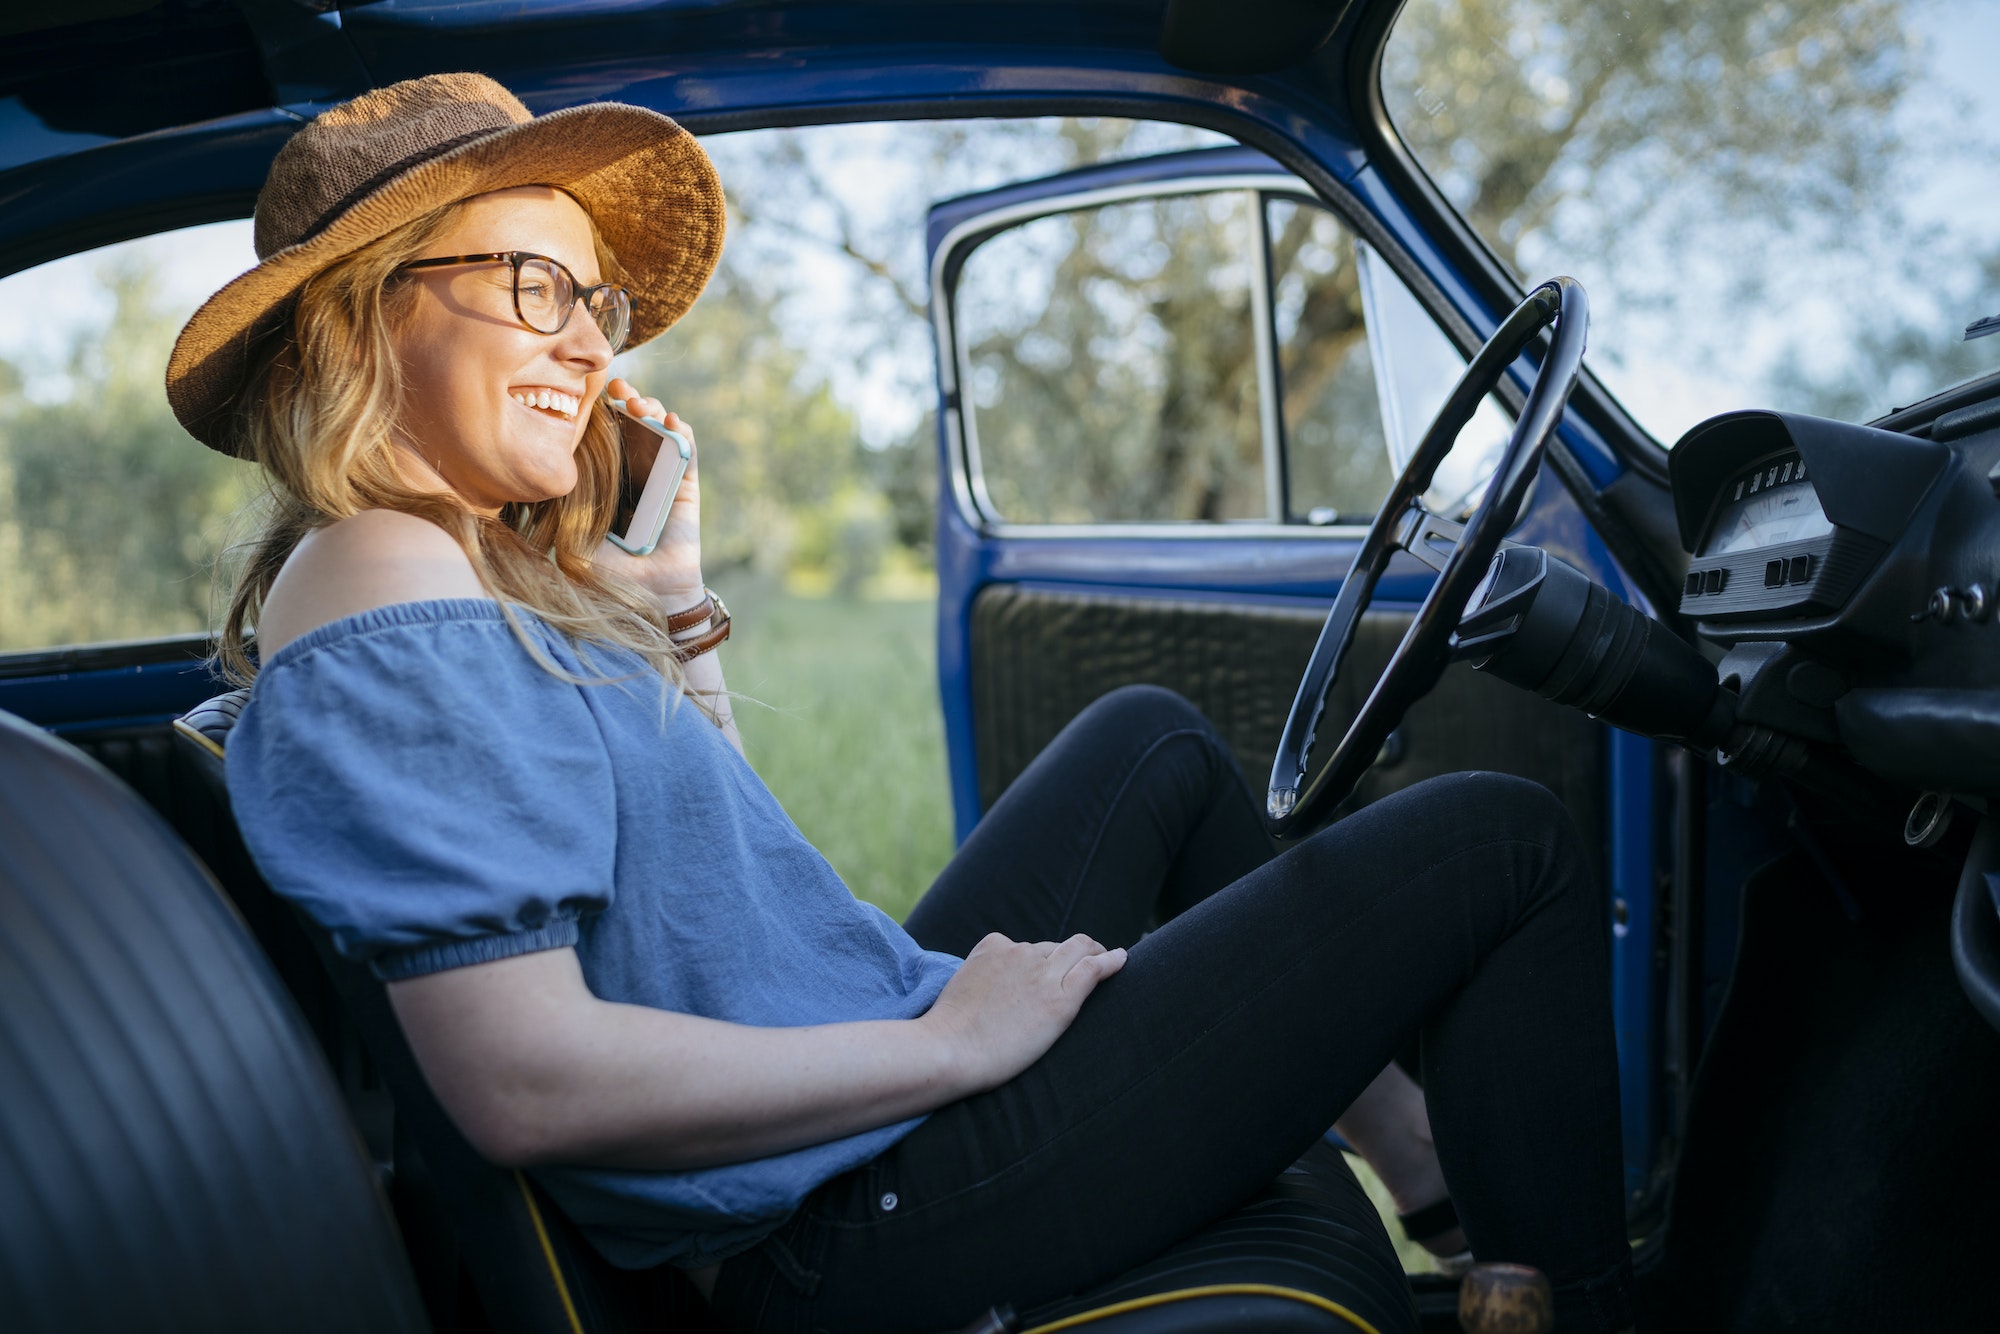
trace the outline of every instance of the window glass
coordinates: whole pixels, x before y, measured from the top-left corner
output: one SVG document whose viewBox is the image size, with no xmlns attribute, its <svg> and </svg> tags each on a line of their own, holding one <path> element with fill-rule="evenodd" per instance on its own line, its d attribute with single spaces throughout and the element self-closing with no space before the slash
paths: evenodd
<svg viewBox="0 0 2000 1334">
<path fill-rule="evenodd" d="M 1670 443 L 1703 417 L 1737 407 L 1764 406 L 1862 420 L 2000 365 L 2000 337 L 1965 342 L 1966 326 L 2000 311 L 2000 211 L 1991 207 L 2000 161 L 2000 7 L 1987 0 L 1797 0 L 1781 5 L 1698 0 L 1408 0 L 1385 50 L 1381 87 L 1394 126 L 1447 198 L 1524 284 L 1564 272 L 1580 278 L 1592 298 L 1591 367 L 1657 439 Z"/>
<path fill-rule="evenodd" d="M 1370 520 L 1465 368 L 1466 360 L 1385 262 L 1321 206 L 1271 198 L 1268 205 L 1274 322 L 1278 347 L 1291 512 L 1311 524 Z M 1457 517 L 1477 503 L 1506 443 L 1511 418 L 1490 394 L 1467 424 L 1423 499 L 1436 512 Z"/>
<path fill-rule="evenodd" d="M 1038 219 L 1001 234 L 968 256 L 954 297 L 958 334 L 966 353 L 966 412 L 986 490 L 997 513 L 1009 521 L 1035 523 L 1269 518 L 1263 459 L 1253 301 L 1254 196 L 1229 190 L 1113 204 Z"/>
<path fill-rule="evenodd" d="M 1467 368 L 1467 361 L 1381 257 L 1357 239 L 1356 261 L 1364 303 L 1391 469 L 1399 475 Z M 1479 502 L 1504 450 L 1512 424 L 1511 414 L 1489 393 L 1460 432 L 1452 450 L 1440 464 L 1423 502 L 1435 512 L 1452 518 L 1463 515 Z"/>
<path fill-rule="evenodd" d="M 162 386 L 166 359 L 181 324 L 211 292 L 254 262 L 247 221 L 197 228 L 89 252 L 0 279 L 0 650 L 161 636 L 210 628 L 215 565 L 236 514 L 254 492 L 254 469 L 205 448 L 180 429 L 166 403 Z"/>
<path fill-rule="evenodd" d="M 1322 208 L 1285 199 L 1267 200 L 1273 298 L 1272 311 L 1278 349 L 1290 510 L 1311 522 L 1366 521 L 1379 506 L 1393 480 L 1353 238 L 1334 215 Z"/>
</svg>

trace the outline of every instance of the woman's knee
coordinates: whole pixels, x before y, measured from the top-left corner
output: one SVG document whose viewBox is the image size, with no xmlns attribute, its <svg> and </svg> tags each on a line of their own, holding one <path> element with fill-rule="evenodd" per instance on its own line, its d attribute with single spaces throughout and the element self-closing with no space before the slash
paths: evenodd
<svg viewBox="0 0 2000 1334">
<path fill-rule="evenodd" d="M 1124 736 L 1159 735 L 1175 731 L 1195 730 L 1213 736 L 1213 724 L 1195 705 L 1177 692 L 1156 685 L 1136 684 L 1117 688 L 1099 697 L 1078 716 L 1077 723 L 1109 728 Z"/>
<path fill-rule="evenodd" d="M 1422 805 L 1422 820 L 1443 828 L 1479 828 L 1547 838 L 1548 842 L 1567 842 L 1576 838 L 1576 823 L 1558 796 L 1534 780 L 1482 770 L 1465 770 L 1456 774 L 1439 774 L 1383 799 Z"/>
<path fill-rule="evenodd" d="M 1483 843 L 1496 840 L 1537 849 L 1546 857 L 1547 870 L 1570 877 L 1588 865 L 1583 842 L 1568 808 L 1545 786 L 1529 779 L 1490 771 L 1465 771 L 1437 776 L 1406 788 L 1376 805 L 1394 804 L 1395 818 L 1407 822 L 1407 827 L 1439 845 L 1464 838 Z"/>
</svg>

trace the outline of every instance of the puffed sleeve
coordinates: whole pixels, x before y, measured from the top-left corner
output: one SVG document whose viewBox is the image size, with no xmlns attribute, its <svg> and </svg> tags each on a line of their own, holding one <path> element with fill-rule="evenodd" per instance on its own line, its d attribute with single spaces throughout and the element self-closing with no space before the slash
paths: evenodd
<svg viewBox="0 0 2000 1334">
<path fill-rule="evenodd" d="M 613 887 L 616 823 L 612 771 L 603 738 L 577 687 L 540 668 L 496 614 L 454 620 L 425 613 L 435 604 L 407 604 L 336 623 L 284 648 L 261 673 L 227 748 L 226 770 L 232 803 L 249 850 L 270 885 L 328 931 L 341 955 L 366 963 L 382 980 L 396 980 L 576 943 L 579 917 L 608 907 Z"/>
</svg>

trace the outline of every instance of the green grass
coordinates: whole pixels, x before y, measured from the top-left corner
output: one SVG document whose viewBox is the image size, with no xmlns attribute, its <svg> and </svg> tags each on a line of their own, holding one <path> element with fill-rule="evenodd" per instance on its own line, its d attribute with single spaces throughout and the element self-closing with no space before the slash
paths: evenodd
<svg viewBox="0 0 2000 1334">
<path fill-rule="evenodd" d="M 823 853 L 857 896 L 902 919 L 955 848 L 936 674 L 933 605 L 927 601 L 806 599 L 755 589 L 726 590 L 735 624 L 723 660 L 747 757 L 804 834 Z"/>
</svg>

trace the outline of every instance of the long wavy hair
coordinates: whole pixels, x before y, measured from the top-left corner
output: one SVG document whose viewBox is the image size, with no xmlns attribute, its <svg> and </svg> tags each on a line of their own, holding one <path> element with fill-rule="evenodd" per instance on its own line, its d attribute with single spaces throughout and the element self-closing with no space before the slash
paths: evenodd
<svg viewBox="0 0 2000 1334">
<path fill-rule="evenodd" d="M 528 610 L 573 641 L 630 650 L 677 687 L 684 681 L 658 601 L 636 585 L 595 568 L 591 557 L 614 520 L 623 466 L 622 446 L 614 415 L 603 401 L 593 401 L 577 457 L 579 481 L 567 496 L 505 505 L 497 519 L 477 514 L 452 495 L 416 490 L 403 479 L 397 463 L 396 420 L 406 385 L 389 334 L 410 307 L 412 289 L 396 273 L 444 232 L 462 204 L 454 202 L 403 226 L 313 276 L 302 288 L 285 324 L 260 342 L 228 427 L 240 454 L 259 463 L 271 491 L 259 533 L 248 543 L 217 646 L 220 666 L 230 681 L 248 685 L 257 669 L 248 647 L 252 626 L 284 563 L 307 533 L 368 509 L 392 509 L 427 520 L 454 537 L 528 651 L 543 668 L 571 680 L 515 616 L 516 607 Z M 597 258 L 607 281 L 622 273 L 592 222 Z"/>
</svg>

